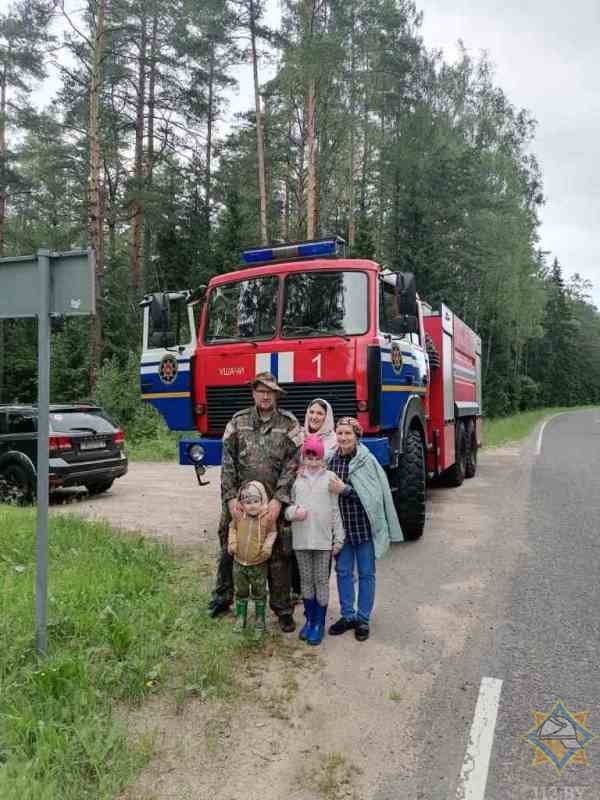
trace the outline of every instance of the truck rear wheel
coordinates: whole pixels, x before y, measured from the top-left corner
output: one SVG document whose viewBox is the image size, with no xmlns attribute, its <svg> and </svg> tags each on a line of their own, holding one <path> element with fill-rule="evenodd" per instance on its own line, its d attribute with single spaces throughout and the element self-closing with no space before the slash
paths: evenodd
<svg viewBox="0 0 600 800">
<path fill-rule="evenodd" d="M 424 445 L 420 434 L 415 430 L 409 430 L 405 437 L 404 448 L 396 474 L 396 491 L 394 495 L 395 507 L 405 540 L 412 541 L 422 537 L 425 521 L 425 497 L 426 479 Z"/>
<path fill-rule="evenodd" d="M 466 445 L 467 449 L 466 454 L 465 478 L 471 478 L 475 476 L 477 468 L 477 442 L 476 429 L 473 420 L 470 420 L 466 429 Z"/>
<path fill-rule="evenodd" d="M 455 463 L 447 470 L 447 477 L 450 485 L 457 487 L 461 485 L 466 477 L 467 457 L 467 438 L 465 428 L 463 422 L 457 423 L 455 443 Z"/>
</svg>

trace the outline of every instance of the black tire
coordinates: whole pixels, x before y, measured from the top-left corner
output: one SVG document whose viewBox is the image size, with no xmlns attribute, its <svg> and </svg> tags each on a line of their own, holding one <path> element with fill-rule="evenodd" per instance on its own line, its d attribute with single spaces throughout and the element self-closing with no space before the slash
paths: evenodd
<svg viewBox="0 0 600 800">
<path fill-rule="evenodd" d="M 475 423 L 470 419 L 466 429 L 466 438 L 467 450 L 466 455 L 465 478 L 469 479 L 475 476 L 477 468 L 477 440 Z"/>
<path fill-rule="evenodd" d="M 109 490 L 112 486 L 114 482 L 114 479 L 110 479 L 112 480 L 99 481 L 92 483 L 86 485 L 88 492 L 91 496 L 99 495 Z"/>
<path fill-rule="evenodd" d="M 35 483 L 31 476 L 25 467 L 17 463 L 12 462 L 5 465 L 0 472 L 0 500 L 17 505 L 27 505 L 33 503 L 35 496 Z"/>
<path fill-rule="evenodd" d="M 425 500 L 426 478 L 425 455 L 423 441 L 418 431 L 409 429 L 404 442 L 404 452 L 401 457 L 396 473 L 396 490 L 394 494 L 395 509 L 406 541 L 413 541 L 419 539 L 423 533 L 425 522 Z"/>
<path fill-rule="evenodd" d="M 463 423 L 459 422 L 456 429 L 455 452 L 455 464 L 447 470 L 447 475 L 448 481 L 451 486 L 457 487 L 463 484 L 466 474 L 467 452 L 467 440 L 465 428 Z"/>
</svg>

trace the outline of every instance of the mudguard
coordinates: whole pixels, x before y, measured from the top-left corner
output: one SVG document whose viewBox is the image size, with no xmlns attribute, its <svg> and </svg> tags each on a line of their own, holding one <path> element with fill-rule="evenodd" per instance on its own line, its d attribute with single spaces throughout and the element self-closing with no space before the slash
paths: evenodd
<svg viewBox="0 0 600 800">
<path fill-rule="evenodd" d="M 426 447 L 427 447 L 426 423 L 425 412 L 421 396 L 416 394 L 410 396 L 404 406 L 396 429 L 390 440 L 391 456 L 392 457 L 391 466 L 394 467 L 398 465 L 398 458 L 404 451 L 404 441 L 407 433 L 411 428 L 415 428 L 419 429 Z"/>
</svg>

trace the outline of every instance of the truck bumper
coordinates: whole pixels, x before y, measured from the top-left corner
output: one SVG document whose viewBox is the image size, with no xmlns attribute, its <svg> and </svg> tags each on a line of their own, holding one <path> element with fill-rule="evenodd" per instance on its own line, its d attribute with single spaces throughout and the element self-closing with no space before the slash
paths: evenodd
<svg viewBox="0 0 600 800">
<path fill-rule="evenodd" d="M 205 466 L 221 465 L 222 456 L 222 439 L 196 438 L 183 438 L 179 444 L 179 461 L 180 465 L 194 466 L 199 463 Z M 384 436 L 378 437 L 364 437 L 361 441 L 373 454 L 379 463 L 383 466 L 389 465 L 391 460 L 390 442 L 388 438 Z M 204 449 L 204 455 L 201 462 L 197 462 L 191 459 L 189 455 L 189 448 L 193 445 L 198 445 Z"/>
<path fill-rule="evenodd" d="M 222 455 L 222 439 L 194 438 L 183 438 L 179 444 L 179 462 L 181 465 L 194 466 L 199 463 L 205 466 L 221 465 Z M 196 462 L 189 457 L 189 448 L 193 445 L 198 445 L 204 449 L 204 456 L 201 462 Z"/>
</svg>

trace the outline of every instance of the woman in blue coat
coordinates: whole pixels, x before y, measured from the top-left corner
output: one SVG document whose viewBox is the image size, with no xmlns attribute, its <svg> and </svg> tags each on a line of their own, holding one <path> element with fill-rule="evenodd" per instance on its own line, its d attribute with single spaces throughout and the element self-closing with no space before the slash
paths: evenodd
<svg viewBox="0 0 600 800">
<path fill-rule="evenodd" d="M 376 580 L 375 575 L 375 559 L 383 556 L 388 550 L 390 541 L 403 541 L 403 535 L 396 513 L 387 478 L 383 469 L 368 449 L 359 442 L 363 431 L 357 420 L 351 417 L 341 417 L 336 424 L 337 447 L 329 462 L 330 469 L 336 476 L 330 483 L 330 490 L 339 496 L 339 503 L 345 534 L 345 544 L 336 558 L 336 574 L 342 617 L 329 628 L 330 635 L 339 635 L 353 628 L 357 641 L 365 641 L 370 636 L 369 623 L 374 604 Z M 355 568 L 358 573 L 358 596 L 356 597 L 354 578 Z"/>
</svg>

